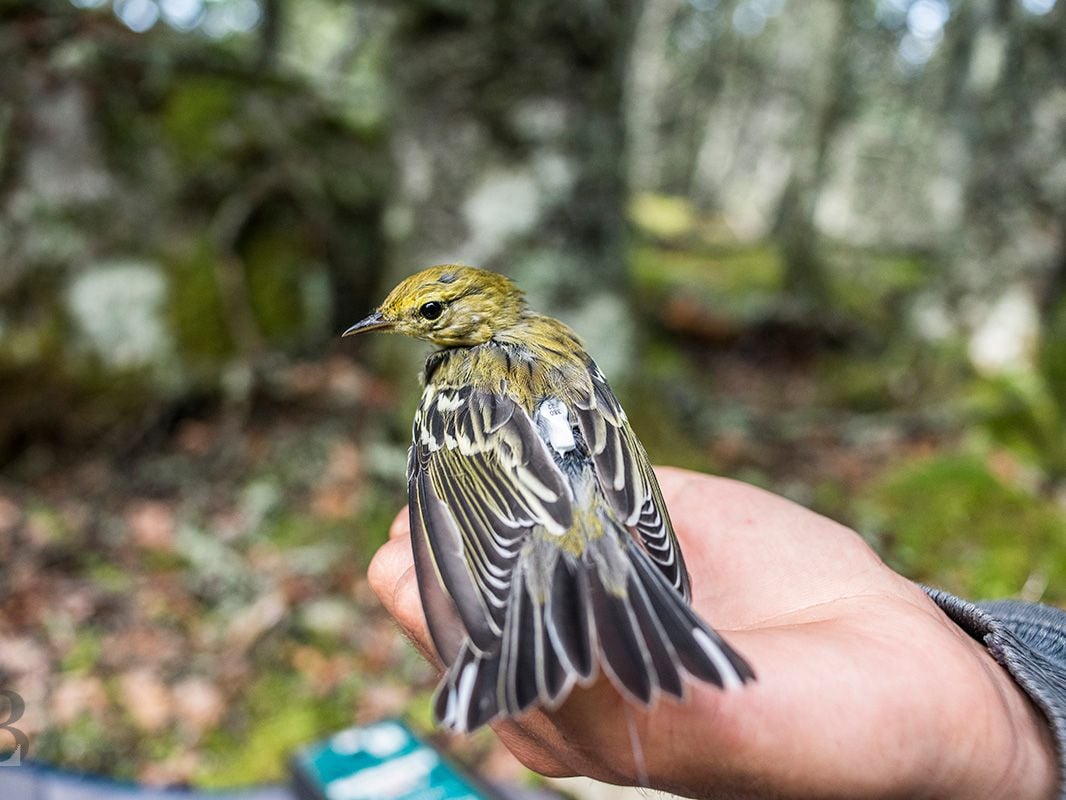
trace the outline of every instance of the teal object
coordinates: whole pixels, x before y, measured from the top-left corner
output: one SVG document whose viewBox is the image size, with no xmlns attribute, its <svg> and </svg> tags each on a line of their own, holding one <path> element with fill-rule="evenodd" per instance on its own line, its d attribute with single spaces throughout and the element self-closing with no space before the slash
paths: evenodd
<svg viewBox="0 0 1066 800">
<path fill-rule="evenodd" d="M 492 796 L 453 766 L 435 749 L 421 740 L 403 723 L 397 720 L 385 720 L 368 726 L 354 727 L 338 732 L 327 740 L 308 747 L 296 754 L 293 764 L 301 794 L 326 800 L 493 800 Z"/>
</svg>

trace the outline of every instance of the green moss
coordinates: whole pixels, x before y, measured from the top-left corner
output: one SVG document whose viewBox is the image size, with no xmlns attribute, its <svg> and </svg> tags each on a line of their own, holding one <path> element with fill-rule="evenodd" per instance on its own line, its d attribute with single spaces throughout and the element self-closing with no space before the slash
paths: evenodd
<svg viewBox="0 0 1066 800">
<path fill-rule="evenodd" d="M 1066 518 L 1057 506 L 1001 481 L 977 457 L 948 455 L 908 463 L 892 471 L 874 487 L 865 504 L 865 513 L 885 535 L 889 559 L 909 578 L 943 586 L 966 597 L 980 598 L 1017 595 L 1033 573 L 1048 581 L 1048 600 L 1066 599 Z"/>
<path fill-rule="evenodd" d="M 350 523 L 343 526 L 336 523 L 323 522 L 306 514 L 295 512 L 287 512 L 282 514 L 270 525 L 262 531 L 263 538 L 279 548 L 285 550 L 308 546 L 325 541 L 334 541 L 343 534 L 343 527 L 349 527 Z"/>
<path fill-rule="evenodd" d="M 8 441 L 28 433 L 31 438 L 41 432 L 48 438 L 63 438 L 73 444 L 87 439 L 109 425 L 128 419 L 142 408 L 152 382 L 148 369 L 118 371 L 106 368 L 98 358 L 84 352 L 81 340 L 73 328 L 63 301 L 66 292 L 51 273 L 34 276 L 33 285 L 13 295 L 4 311 L 0 325 L 0 397 L 0 452 Z"/>
<path fill-rule="evenodd" d="M 942 412 L 962 413 L 974 386 L 974 373 L 967 359 L 965 340 L 923 341 L 898 333 L 879 346 L 868 343 L 848 349 L 826 351 L 819 354 L 815 363 L 817 389 L 821 405 L 867 413 L 883 412 L 891 414 L 912 409 L 926 415 L 932 407 Z"/>
<path fill-rule="evenodd" d="M 660 308 L 665 300 L 679 298 L 697 302 L 717 316 L 742 322 L 758 319 L 779 310 L 788 299 L 784 292 L 784 263 L 780 250 L 772 244 L 742 245 L 689 237 L 673 247 L 653 243 L 637 245 L 632 251 L 632 271 L 635 287 L 647 308 Z M 884 253 L 837 245 L 826 247 L 826 257 L 835 310 L 839 316 L 859 320 L 863 326 L 884 329 L 896 324 L 902 308 L 901 300 L 922 286 L 932 271 L 929 260 L 912 254 Z M 643 211 L 653 216 L 656 225 L 680 225 L 684 215 L 683 208 L 657 202 Z M 656 214 L 667 217 L 658 222 Z"/>
<path fill-rule="evenodd" d="M 848 486 L 837 480 L 830 479 L 820 481 L 812 488 L 810 504 L 811 509 L 832 519 L 841 520 L 850 516 L 852 511 L 852 496 Z"/>
<path fill-rule="evenodd" d="M 860 321 L 865 325 L 883 329 L 896 323 L 901 307 L 899 300 L 913 293 L 924 285 L 932 271 L 932 265 L 925 258 L 907 254 L 885 253 L 847 248 L 838 248 L 828 254 L 835 307 L 843 315 Z"/>
<path fill-rule="evenodd" d="M 861 412 L 889 411 L 898 404 L 890 388 L 894 373 L 879 360 L 837 356 L 826 359 L 819 363 L 820 388 L 834 406 L 841 406 Z"/>
<path fill-rule="evenodd" d="M 1063 300 L 1050 316 L 1042 335 L 1038 356 L 1038 367 L 1050 394 L 1059 408 L 1062 418 L 1066 419 L 1066 300 Z"/>
<path fill-rule="evenodd" d="M 669 297 L 680 297 L 695 300 L 710 310 L 724 317 L 745 320 L 763 317 L 776 306 L 782 281 L 783 267 L 779 251 L 773 246 L 729 247 L 707 248 L 699 251 L 670 249 L 651 246 L 639 246 L 634 249 L 632 256 L 632 274 L 638 297 L 649 307 L 658 307 Z"/>
<path fill-rule="evenodd" d="M 424 734 L 435 731 L 438 727 L 433 716 L 433 697 L 434 689 L 429 689 L 418 693 L 413 693 L 404 711 L 403 718 L 414 730 Z"/>
<path fill-rule="evenodd" d="M 60 663 L 61 672 L 74 673 L 92 670 L 99 662 L 103 652 L 102 636 L 96 628 L 90 627 L 85 627 L 78 630 L 77 637 L 71 649 L 65 654 Z"/>
<path fill-rule="evenodd" d="M 689 236 L 694 233 L 697 222 L 697 215 L 690 201 L 685 198 L 645 192 L 634 195 L 629 204 L 628 215 L 638 233 L 660 240 L 674 240 Z"/>
<path fill-rule="evenodd" d="M 202 167 L 220 158 L 222 145 L 219 135 L 223 124 L 234 117 L 236 100 L 236 87 L 230 82 L 216 76 L 189 76 L 176 83 L 167 100 L 163 113 L 163 129 L 172 151 L 179 161 L 190 167 Z"/>
<path fill-rule="evenodd" d="M 724 294 L 745 294 L 753 292 L 776 291 L 781 284 L 782 261 L 775 247 L 762 245 L 746 247 L 723 247 L 699 251 L 671 249 L 647 246 L 634 248 L 633 273 L 638 285 L 648 288 L 658 289 L 685 286 L 697 291 Z"/>
<path fill-rule="evenodd" d="M 181 554 L 162 550 L 151 550 L 144 553 L 141 557 L 141 566 L 144 571 L 156 575 L 176 572 L 188 568 L 188 562 Z"/>
<path fill-rule="evenodd" d="M 693 429 L 693 421 L 686 415 L 677 413 L 663 414 L 664 391 L 670 391 L 662 385 L 651 383 L 643 383 L 638 386 L 630 387 L 624 394 L 623 404 L 632 426 L 647 451 L 652 463 L 674 466 L 701 471 L 712 471 L 714 466 L 703 436 Z"/>
<path fill-rule="evenodd" d="M 325 520 L 306 513 L 286 513 L 257 533 L 256 541 L 269 543 L 280 550 L 290 553 L 294 564 L 315 572 L 328 571 L 339 558 L 358 569 L 365 569 L 375 552 L 386 541 L 389 524 L 405 501 L 401 498 L 373 502 L 372 506 L 351 517 Z"/>
<path fill-rule="evenodd" d="M 27 526 L 32 528 L 38 541 L 52 545 L 66 545 L 75 544 L 72 531 L 56 508 L 37 504 L 26 511 L 26 520 Z"/>
<path fill-rule="evenodd" d="M 303 677 L 296 673 L 274 671 L 263 676 L 252 685 L 242 704 L 243 722 L 232 729 L 211 734 L 205 741 L 205 765 L 196 782 L 207 788 L 224 788 L 282 779 L 285 775 L 287 760 L 296 749 L 351 723 L 353 705 L 359 688 L 355 678 L 325 697 L 315 698 L 307 689 Z"/>
<path fill-rule="evenodd" d="M 387 540 L 389 525 L 406 502 L 404 487 L 369 480 L 364 488 L 358 510 L 350 517 L 324 520 L 307 512 L 289 511 L 281 513 L 258 530 L 255 540 L 269 543 L 282 550 L 292 551 L 304 548 L 318 548 L 332 544 L 344 550 L 347 560 L 354 556 L 359 567 L 365 568 L 376 550 Z"/>
<path fill-rule="evenodd" d="M 972 392 L 972 400 L 982 415 L 985 429 L 994 440 L 1041 470 L 1052 483 L 1066 477 L 1066 409 L 1058 405 L 1050 387 L 1042 375 L 1035 374 L 1011 375 L 981 381 Z"/>
<path fill-rule="evenodd" d="M 640 372 L 642 376 L 661 383 L 690 383 L 696 378 L 692 365 L 684 352 L 677 346 L 676 342 L 661 336 L 649 336 L 643 347 L 640 360 Z"/>
<path fill-rule="evenodd" d="M 272 227 L 258 230 L 242 247 L 250 303 L 260 332 L 268 341 L 283 345 L 298 342 L 304 330 L 304 292 L 301 278 L 308 267 L 310 256 L 301 237 L 283 228 Z"/>
<path fill-rule="evenodd" d="M 168 267 L 172 277 L 167 316 L 176 339 L 178 352 L 191 361 L 221 361 L 234 353 L 234 345 L 225 317 L 224 305 L 220 294 L 214 260 L 218 257 L 207 239 L 203 238 L 184 256 L 175 256 L 168 260 Z"/>
<path fill-rule="evenodd" d="M 294 748 L 311 741 L 318 735 L 325 732 L 320 725 L 315 709 L 287 699 L 271 716 L 257 722 L 247 737 L 240 740 L 225 739 L 214 742 L 215 750 L 211 759 L 212 764 L 200 774 L 198 783 L 207 788 L 237 787 L 249 783 L 282 779 L 284 775 L 286 760 Z"/>
<path fill-rule="evenodd" d="M 124 594 L 132 590 L 136 578 L 123 566 L 90 554 L 85 560 L 85 573 L 95 586 L 103 591 L 116 594 Z"/>
<path fill-rule="evenodd" d="M 387 541 L 389 528 L 394 518 L 407 501 L 405 490 L 398 486 L 386 486 L 379 483 L 369 483 L 359 513 L 357 522 L 358 540 L 358 549 L 361 563 L 365 567 L 379 547 Z"/>
<path fill-rule="evenodd" d="M 0 333 L 0 358 L 7 365 L 14 367 L 44 362 L 55 362 L 61 351 L 62 328 L 59 323 L 60 315 L 56 310 L 50 310 L 46 313 L 40 314 L 33 321 L 23 324 L 5 325 Z"/>
<path fill-rule="evenodd" d="M 32 753 L 34 758 L 46 763 L 60 764 L 67 769 L 111 775 L 120 778 L 132 778 L 134 763 L 127 752 L 122 752 L 115 742 L 115 731 L 101 719 L 88 714 L 83 714 L 62 729 L 47 728 L 32 741 Z"/>
<path fill-rule="evenodd" d="M 983 381 L 976 388 L 973 399 L 982 412 L 986 429 L 993 438 L 1040 469 L 1050 484 L 1063 484 L 1066 480 L 1066 306 L 1053 316 L 1043 334 L 1037 356 L 1036 370 L 1011 374 Z"/>
</svg>

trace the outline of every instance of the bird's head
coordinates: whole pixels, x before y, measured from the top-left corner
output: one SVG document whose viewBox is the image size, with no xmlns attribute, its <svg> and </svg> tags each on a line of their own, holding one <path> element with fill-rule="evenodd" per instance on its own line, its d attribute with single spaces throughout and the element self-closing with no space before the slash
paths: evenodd
<svg viewBox="0 0 1066 800">
<path fill-rule="evenodd" d="M 473 346 L 482 344 L 518 322 L 526 307 L 523 293 L 507 278 L 499 274 L 468 266 L 452 265 L 438 265 L 410 276 L 395 287 L 374 313 L 349 328 L 343 335 L 347 336 L 372 330 L 395 332 L 426 340 L 441 346 Z"/>
</svg>

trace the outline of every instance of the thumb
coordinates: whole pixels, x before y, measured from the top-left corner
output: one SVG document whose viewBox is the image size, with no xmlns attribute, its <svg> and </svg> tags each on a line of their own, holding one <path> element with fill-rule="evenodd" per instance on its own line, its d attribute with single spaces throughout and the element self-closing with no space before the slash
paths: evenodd
<svg viewBox="0 0 1066 800">
<path fill-rule="evenodd" d="M 368 568 L 368 583 L 378 597 L 385 609 L 394 619 L 426 660 L 440 669 L 440 665 L 431 642 L 419 594 L 409 535 L 401 533 L 382 545 L 374 556 Z"/>
</svg>

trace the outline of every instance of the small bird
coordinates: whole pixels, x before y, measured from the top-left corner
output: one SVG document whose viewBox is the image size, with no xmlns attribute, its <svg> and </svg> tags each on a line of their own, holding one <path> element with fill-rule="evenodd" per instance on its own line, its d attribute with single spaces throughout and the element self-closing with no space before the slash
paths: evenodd
<svg viewBox="0 0 1066 800">
<path fill-rule="evenodd" d="M 397 332 L 428 341 L 441 347 L 428 356 L 422 376 L 424 391 L 415 417 L 408 463 L 409 509 L 413 554 L 421 600 L 434 646 L 447 668 L 433 700 L 437 721 L 458 731 L 471 731 L 496 718 L 515 716 L 535 705 L 556 709 L 576 685 L 589 686 L 601 669 L 623 696 L 647 708 L 662 694 L 685 698 L 685 674 L 730 690 L 755 679 L 751 667 L 689 607 L 690 580 L 654 472 L 613 391 L 577 336 L 559 320 L 529 311 L 522 291 L 505 276 L 469 266 L 442 265 L 423 270 L 398 284 L 376 311 L 344 332 L 345 336 L 375 330 Z"/>
</svg>

